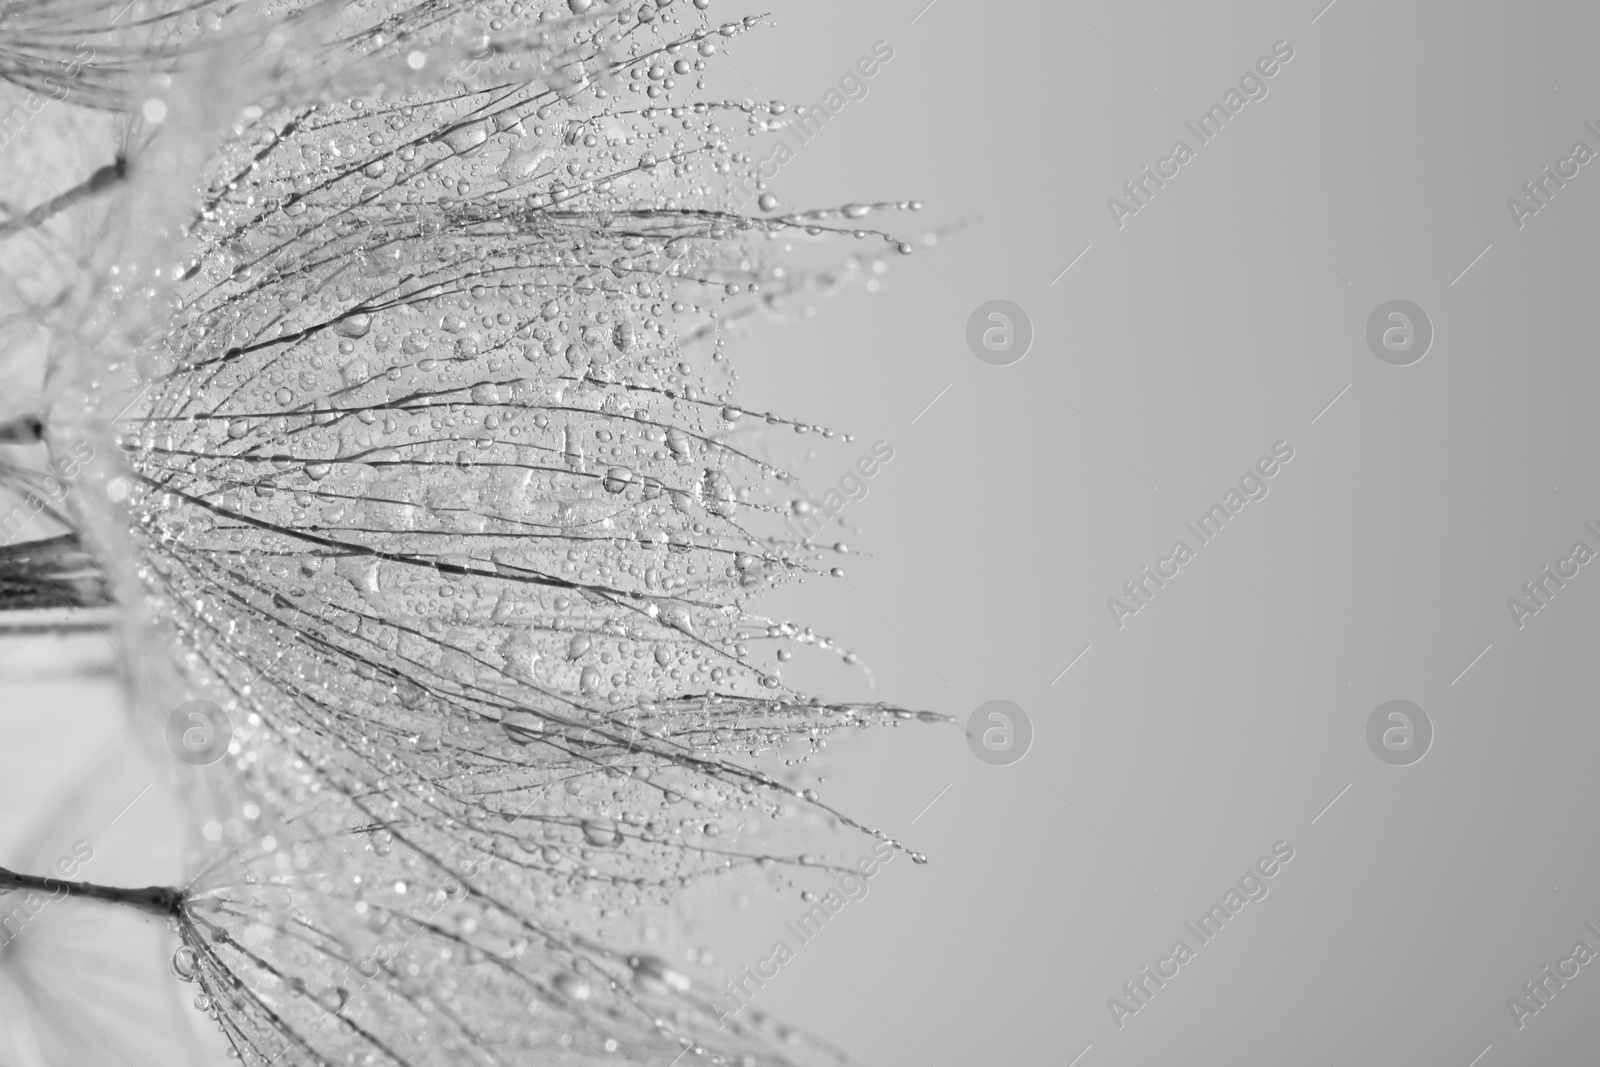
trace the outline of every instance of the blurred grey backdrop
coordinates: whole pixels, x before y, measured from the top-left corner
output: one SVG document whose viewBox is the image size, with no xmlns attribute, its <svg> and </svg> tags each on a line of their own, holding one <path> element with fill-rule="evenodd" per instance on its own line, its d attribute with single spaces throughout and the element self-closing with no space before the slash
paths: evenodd
<svg viewBox="0 0 1600 1067">
<path fill-rule="evenodd" d="M 961 729 L 919 725 L 834 741 L 821 765 L 824 798 L 929 855 L 926 867 L 896 861 L 759 993 L 758 1005 L 881 1065 L 1181 1063 L 1583 1065 L 1600 1055 L 1600 912 L 1594 688 L 1600 572 L 1574 545 L 1600 552 L 1593 302 L 1600 172 L 1575 145 L 1600 153 L 1594 7 L 1501 0 L 1191 4 L 1084 0 L 1003 9 L 954 0 L 775 0 L 756 8 L 715 0 L 715 16 L 770 10 L 775 27 L 738 38 L 712 71 L 711 93 L 817 105 L 882 41 L 894 53 L 770 183 L 787 208 L 918 198 L 922 212 L 870 217 L 914 245 L 909 257 L 863 241 L 860 271 L 840 295 L 753 328 L 733 349 L 743 405 L 829 424 L 858 438 L 777 440 L 772 447 L 820 492 L 879 439 L 895 454 L 845 514 L 845 577 L 788 590 L 768 610 L 838 637 L 872 672 L 802 657 L 787 677 L 842 697 L 883 698 L 960 717 L 993 698 L 1014 701 L 1032 721 L 1029 752 L 1006 766 L 976 758 Z M 732 968 L 765 955 L 796 903 L 729 878 L 703 888 L 693 948 Z M 996 367 L 968 348 L 968 316 L 996 298 L 1025 311 L 1034 337 L 1022 360 Z M 1382 357 L 1368 343 L 1368 319 L 1396 299 L 1424 313 L 1432 343 Z M 27 689 L 25 710 L 82 731 L 106 691 Z M 1410 700 L 1429 723 L 1379 718 L 1398 754 L 1368 741 L 1375 709 Z M 1207 544 L 1187 528 L 1237 488 L 1237 511 Z M 94 872 L 108 882 L 168 854 L 154 849 Z M 145 799 L 155 826 L 104 829 L 161 840 L 159 790 Z M 1207 942 L 1192 931 L 1216 904 L 1230 917 Z M 1217 104 L 1228 119 L 1204 144 L 1192 129 Z M 7 685 L 8 714 L 22 714 L 24 690 Z M 1194 558 L 1163 565 L 1183 539 Z"/>
</svg>

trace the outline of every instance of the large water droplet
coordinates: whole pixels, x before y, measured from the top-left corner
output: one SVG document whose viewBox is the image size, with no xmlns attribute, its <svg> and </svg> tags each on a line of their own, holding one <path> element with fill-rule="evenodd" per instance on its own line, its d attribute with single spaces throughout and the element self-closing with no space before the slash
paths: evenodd
<svg viewBox="0 0 1600 1067">
<path fill-rule="evenodd" d="M 730 479 L 722 470 L 708 469 L 704 472 L 700 487 L 706 509 L 724 518 L 732 518 L 736 509 L 736 495 Z"/>
<path fill-rule="evenodd" d="M 580 672 L 580 690 L 586 694 L 591 694 L 599 690 L 601 678 L 599 670 L 592 666 L 587 666 Z"/>
<path fill-rule="evenodd" d="M 673 455 L 681 459 L 688 457 L 690 448 L 688 435 L 681 429 L 675 426 L 668 428 L 666 435 L 666 444 Z"/>
<path fill-rule="evenodd" d="M 371 329 L 372 315 L 365 313 L 358 313 L 346 317 L 338 321 L 333 328 L 335 333 L 348 338 L 358 338 L 366 336 Z"/>
<path fill-rule="evenodd" d="M 491 621 L 497 624 L 503 624 L 510 617 L 516 606 L 509 590 L 501 593 L 491 613 Z"/>
<path fill-rule="evenodd" d="M 444 136 L 445 143 L 456 153 L 466 152 L 484 143 L 489 136 L 489 125 L 484 120 L 467 124 L 451 131 Z"/>
<path fill-rule="evenodd" d="M 631 483 L 633 476 L 633 471 L 629 468 L 621 466 L 616 466 L 608 469 L 603 482 L 603 487 L 607 492 L 615 494 L 620 493 Z"/>
</svg>

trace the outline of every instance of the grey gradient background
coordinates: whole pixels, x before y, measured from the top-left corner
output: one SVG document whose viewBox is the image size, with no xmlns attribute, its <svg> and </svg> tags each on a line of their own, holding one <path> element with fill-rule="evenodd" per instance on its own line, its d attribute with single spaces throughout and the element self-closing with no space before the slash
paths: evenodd
<svg viewBox="0 0 1600 1067">
<path fill-rule="evenodd" d="M 918 0 L 909 4 L 775 3 L 776 31 L 750 35 L 733 50 L 729 91 L 810 103 L 879 38 L 897 55 L 771 185 L 789 206 L 918 197 L 925 211 L 887 219 L 908 233 L 968 224 L 888 266 L 881 290 L 821 303 L 816 317 L 760 327 L 742 359 L 744 397 L 895 445 L 896 457 L 844 515 L 868 555 L 846 561 L 847 579 L 797 594 L 795 610 L 870 661 L 880 695 L 965 716 L 986 699 L 1009 698 L 1029 711 L 1036 737 L 1024 761 L 995 768 L 975 760 L 958 731 L 917 728 L 860 737 L 838 751 L 824 795 L 930 854 L 928 867 L 893 866 L 760 994 L 759 1002 L 882 1064 L 1168 1064 L 1581 1064 L 1600 1054 L 1600 980 L 1587 966 L 1519 1032 L 1505 1002 L 1600 922 L 1592 637 L 1600 602 L 1587 567 L 1519 632 L 1505 602 L 1600 520 L 1594 468 L 1594 223 L 1600 177 L 1583 171 L 1519 232 L 1505 202 L 1600 120 L 1593 53 L 1598 13 L 1577 5 L 1471 2 L 1187 5 L 1088 1 L 1007 9 Z M 1271 486 L 1119 631 L 1104 604 L 1279 439 L 1296 449 Z M 1296 51 L 1256 100 L 1119 231 L 1104 203 L 1139 173 L 1279 39 Z M 1119 1031 L 1105 1002 L 1159 956 L 1277 840 L 1296 850 L 1269 887 Z M 1027 308 L 1036 334 L 1028 357 L 1008 368 L 984 366 L 963 343 L 968 312 L 995 297 Z M 1380 363 L 1363 340 L 1369 313 L 1396 297 L 1420 303 L 1435 324 L 1433 349 L 1410 368 Z M 1423 706 L 1436 730 L 1427 758 L 1407 768 L 1380 763 L 1364 741 L 1372 709 L 1399 696 Z M 725 958 L 756 959 L 794 906 L 754 907 L 712 938 Z M 843 472 L 859 446 L 820 442 L 806 473 L 821 487 Z"/>
<path fill-rule="evenodd" d="M 840 696 L 878 697 L 959 716 L 996 697 L 1026 708 L 1035 734 L 1024 760 L 999 768 L 973 758 L 960 729 L 919 725 L 836 740 L 820 763 L 823 798 L 930 855 L 925 868 L 898 860 L 760 993 L 758 1005 L 882 1065 L 1174 1063 L 1580 1065 L 1600 1058 L 1600 962 L 1590 963 L 1519 1031 L 1505 1002 L 1600 923 L 1593 635 L 1600 612 L 1600 562 L 1588 566 L 1520 631 L 1505 602 L 1597 525 L 1594 245 L 1600 162 L 1588 166 L 1519 231 L 1505 202 L 1600 122 L 1600 11 L 1582 5 L 1475 0 L 1190 4 L 1089 0 L 1000 8 L 959 1 L 775 0 L 772 28 L 741 37 L 712 72 L 712 93 L 812 103 L 880 39 L 896 56 L 770 186 L 789 208 L 917 197 L 923 212 L 888 216 L 919 248 L 873 272 L 881 244 L 860 245 L 875 292 L 858 285 L 785 322 L 760 322 L 733 349 L 744 407 L 788 412 L 859 436 L 774 443 L 819 492 L 877 438 L 897 453 L 848 511 L 846 577 L 783 592 L 768 610 L 815 625 L 862 655 L 877 685 L 823 657 L 799 657 L 786 677 Z M 1120 630 L 1105 604 L 1280 439 L 1296 454 L 1232 523 Z M 1296 53 L 1229 127 L 1120 230 L 1105 206 L 1279 40 Z M 1121 1030 L 1105 1004 L 1217 900 L 1278 840 L 1292 843 L 1295 858 Z M 798 905 L 730 879 L 702 890 L 697 944 L 733 965 L 762 957 Z M 995 297 L 1027 309 L 1036 335 L 1028 357 L 1007 368 L 982 364 L 964 344 L 968 312 Z M 1397 297 L 1422 305 L 1435 325 L 1431 352 L 1409 368 L 1380 363 L 1363 338 L 1372 309 Z M 1436 732 L 1426 759 L 1387 766 L 1366 747 L 1367 716 L 1394 697 L 1424 707 Z M 30 704 L 86 715 L 74 691 Z"/>
</svg>

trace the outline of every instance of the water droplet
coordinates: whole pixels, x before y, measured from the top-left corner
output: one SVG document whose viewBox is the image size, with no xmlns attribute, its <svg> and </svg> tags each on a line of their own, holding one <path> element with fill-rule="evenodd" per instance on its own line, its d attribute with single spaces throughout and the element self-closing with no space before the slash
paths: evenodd
<svg viewBox="0 0 1600 1067">
<path fill-rule="evenodd" d="M 456 153 L 464 153 L 486 142 L 489 134 L 489 124 L 485 121 L 477 121 L 454 129 L 444 135 L 444 142 Z"/>
<path fill-rule="evenodd" d="M 592 694 L 599 689 L 601 678 L 599 670 L 592 666 L 585 666 L 580 673 L 580 690 L 586 694 Z"/>
<path fill-rule="evenodd" d="M 318 993 L 314 998 L 321 1006 L 331 1013 L 337 1013 L 343 1008 L 350 998 L 350 994 L 348 990 L 342 987 L 335 987 Z"/>
<path fill-rule="evenodd" d="M 347 316 L 336 323 L 333 328 L 335 333 L 348 338 L 358 338 L 366 336 L 371 329 L 372 315 L 365 313 L 360 313 Z"/>
<path fill-rule="evenodd" d="M 544 718 L 526 709 L 517 708 L 505 711 L 502 718 L 501 726 L 508 739 L 517 744 L 527 745 L 536 741 L 543 732 L 545 724 Z"/>
<path fill-rule="evenodd" d="M 491 613 L 491 621 L 497 624 L 503 624 L 510 617 L 516 606 L 509 589 L 501 593 Z"/>
<path fill-rule="evenodd" d="M 578 634 L 573 636 L 568 645 L 567 654 L 570 659 L 576 660 L 588 652 L 592 644 L 591 637 L 587 634 Z"/>
<path fill-rule="evenodd" d="M 631 483 L 633 476 L 633 471 L 629 468 L 621 466 L 616 466 L 608 469 L 603 482 L 603 487 L 605 491 L 613 494 L 620 493 Z"/>
<path fill-rule="evenodd" d="M 622 841 L 622 836 L 615 822 L 608 819 L 585 819 L 582 824 L 582 828 L 585 840 L 591 845 L 597 847 L 610 847 L 618 844 Z"/>
<path fill-rule="evenodd" d="M 688 435 L 681 429 L 675 426 L 668 428 L 666 435 L 666 445 L 673 455 L 681 459 L 689 456 L 690 448 Z"/>
<path fill-rule="evenodd" d="M 635 985 L 645 992 L 658 995 L 673 993 L 688 993 L 691 984 L 686 976 L 670 968 L 666 962 L 657 956 L 641 955 L 628 959 Z"/>
<path fill-rule="evenodd" d="M 717 469 L 706 469 L 699 485 L 707 510 L 723 518 L 732 518 L 736 510 L 736 495 L 732 484 L 726 473 Z"/>
<path fill-rule="evenodd" d="M 592 991 L 588 983 L 574 974 L 564 972 L 554 978 L 553 985 L 557 992 L 570 999 L 578 1001 L 584 1001 L 590 998 Z"/>
<path fill-rule="evenodd" d="M 194 951 L 186 945 L 177 949 L 172 958 L 171 964 L 173 972 L 181 981 L 188 982 L 194 981 L 198 970 L 198 960 Z"/>
</svg>

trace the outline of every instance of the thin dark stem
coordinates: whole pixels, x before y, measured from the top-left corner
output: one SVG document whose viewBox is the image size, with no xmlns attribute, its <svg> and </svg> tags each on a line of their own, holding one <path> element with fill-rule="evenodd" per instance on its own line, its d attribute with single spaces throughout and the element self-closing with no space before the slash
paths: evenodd
<svg viewBox="0 0 1600 1067">
<path fill-rule="evenodd" d="M 0 893 L 15 890 L 36 890 L 57 898 L 63 895 L 122 905 L 162 917 L 179 915 L 183 892 L 173 887 L 153 886 L 140 888 L 109 887 L 96 884 L 21 874 L 0 867 Z"/>
<path fill-rule="evenodd" d="M 126 178 L 127 166 L 125 159 L 119 156 L 115 162 L 100 168 L 84 181 L 21 215 L 0 224 L 0 241 L 24 230 L 38 227 L 60 212 L 75 206 L 80 200 L 98 193 Z"/>
</svg>

